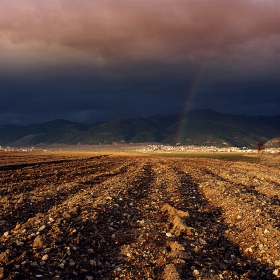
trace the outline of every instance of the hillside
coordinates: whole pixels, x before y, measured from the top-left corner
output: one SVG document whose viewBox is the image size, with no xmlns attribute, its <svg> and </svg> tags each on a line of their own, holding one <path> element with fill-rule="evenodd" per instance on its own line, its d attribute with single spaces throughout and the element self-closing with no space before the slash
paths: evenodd
<svg viewBox="0 0 280 280">
<path fill-rule="evenodd" d="M 184 113 L 168 115 L 157 115 L 146 118 L 137 117 L 117 120 L 105 123 L 91 124 L 86 124 L 76 123 L 64 120 L 56 120 L 40 124 L 35 124 L 23 126 L 7 125 L 0 126 L 0 145 L 21 146 L 44 144 L 67 144 L 71 145 L 82 144 L 99 144 L 126 143 L 138 143 L 153 142 L 169 144 L 194 145 L 238 146 L 240 147 L 244 146 L 251 147 L 259 140 L 266 142 L 280 135 L 280 115 L 274 116 L 253 116 L 222 114 L 212 110 L 208 109 L 206 110 L 194 110 Z"/>
</svg>

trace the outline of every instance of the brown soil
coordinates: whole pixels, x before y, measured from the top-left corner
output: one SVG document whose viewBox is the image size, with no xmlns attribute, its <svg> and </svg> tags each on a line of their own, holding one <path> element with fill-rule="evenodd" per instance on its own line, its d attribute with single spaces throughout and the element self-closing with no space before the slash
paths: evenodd
<svg viewBox="0 0 280 280">
<path fill-rule="evenodd" d="M 279 169 L 265 165 L 240 162 L 231 162 L 209 159 L 191 159 L 120 155 L 66 154 L 38 154 L 0 153 L 0 279 L 161 279 L 165 280 L 196 279 L 280 279 L 280 201 L 279 197 L 280 181 Z"/>
</svg>

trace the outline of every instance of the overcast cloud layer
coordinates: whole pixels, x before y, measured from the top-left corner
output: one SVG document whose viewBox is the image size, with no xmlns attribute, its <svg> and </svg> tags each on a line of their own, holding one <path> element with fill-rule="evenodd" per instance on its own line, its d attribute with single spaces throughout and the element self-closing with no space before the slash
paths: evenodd
<svg viewBox="0 0 280 280">
<path fill-rule="evenodd" d="M 226 113 L 267 115 L 280 114 L 280 0 L 105 0 L 47 0 L 1 0 L 0 21 L 0 123 L 31 123 L 60 118 L 83 122 L 106 121 L 118 118 L 172 113 L 194 108 L 210 108 Z"/>
</svg>

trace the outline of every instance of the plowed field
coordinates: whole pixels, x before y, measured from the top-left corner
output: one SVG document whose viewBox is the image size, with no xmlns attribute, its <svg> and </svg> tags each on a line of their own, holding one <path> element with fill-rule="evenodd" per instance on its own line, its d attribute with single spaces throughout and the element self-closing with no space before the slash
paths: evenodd
<svg viewBox="0 0 280 280">
<path fill-rule="evenodd" d="M 269 166 L 253 163 L 233 162 L 211 159 L 168 158 L 147 156 L 75 154 L 36 154 L 0 153 L 0 279 L 159 279 L 168 280 L 191 279 L 275 279 L 280 278 L 280 201 L 279 197 L 280 181 L 279 169 Z"/>
</svg>

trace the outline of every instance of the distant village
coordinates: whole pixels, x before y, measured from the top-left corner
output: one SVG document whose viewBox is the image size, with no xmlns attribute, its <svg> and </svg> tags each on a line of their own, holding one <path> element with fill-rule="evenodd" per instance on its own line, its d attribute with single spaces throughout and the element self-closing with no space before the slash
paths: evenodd
<svg viewBox="0 0 280 280">
<path fill-rule="evenodd" d="M 240 148 L 238 147 L 224 147 L 220 148 L 215 146 L 198 146 L 194 145 L 182 146 L 160 145 L 149 145 L 143 148 L 137 149 L 138 152 L 144 152 L 142 153 L 149 152 L 159 151 L 162 152 L 234 152 L 253 153 L 258 153 L 258 150 L 245 147 Z M 262 150 L 262 152 L 269 153 L 280 153 L 280 148 L 267 148 Z"/>
<path fill-rule="evenodd" d="M 151 152 L 164 152 L 168 153 L 173 152 L 227 152 L 225 153 L 231 152 L 254 153 L 258 153 L 259 151 L 255 149 L 244 147 L 241 148 L 237 147 L 227 147 L 205 146 L 188 145 L 184 146 L 174 145 L 176 146 L 169 145 L 155 144 L 151 144 L 135 149 L 136 152 L 146 153 Z M 32 147 L 25 148 L 23 147 L 17 148 L 19 147 L 8 147 L 10 146 L 4 147 L 0 146 L 0 151 L 3 152 L 46 152 L 49 150 L 45 149 Z M 274 154 L 280 153 L 280 147 L 278 148 L 265 148 L 260 152 L 265 153 L 269 153 Z"/>
<path fill-rule="evenodd" d="M 0 146 L 0 151 L 5 152 L 40 152 L 45 151 L 43 152 L 47 151 L 47 150 L 39 148 L 32 147 L 27 148 L 19 147 L 21 148 L 15 147 L 9 147 L 11 146 L 4 147 Z"/>
</svg>

